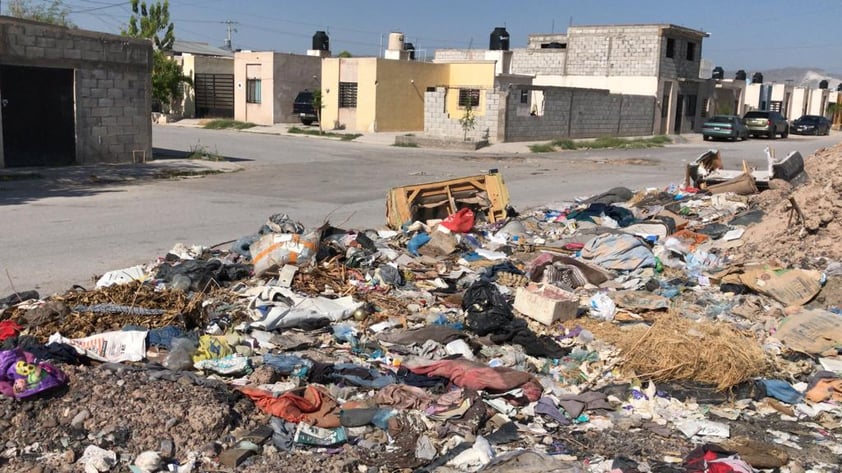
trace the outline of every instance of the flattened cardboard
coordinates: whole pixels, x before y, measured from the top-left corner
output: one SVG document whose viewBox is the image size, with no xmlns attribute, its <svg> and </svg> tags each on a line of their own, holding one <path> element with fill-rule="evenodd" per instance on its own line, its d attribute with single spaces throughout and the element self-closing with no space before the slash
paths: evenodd
<svg viewBox="0 0 842 473">
<path fill-rule="evenodd" d="M 820 309 L 814 310 L 804 310 L 783 319 L 779 324 L 775 337 L 791 350 L 811 354 L 821 354 L 836 350 L 837 346 L 842 346 L 842 316 Z"/>
<path fill-rule="evenodd" d="M 778 270 L 767 268 L 746 269 L 740 276 L 740 282 L 755 291 L 773 298 L 787 306 L 797 306 L 804 305 L 815 297 L 821 290 L 822 273 L 817 271 L 800 269 Z"/>
</svg>

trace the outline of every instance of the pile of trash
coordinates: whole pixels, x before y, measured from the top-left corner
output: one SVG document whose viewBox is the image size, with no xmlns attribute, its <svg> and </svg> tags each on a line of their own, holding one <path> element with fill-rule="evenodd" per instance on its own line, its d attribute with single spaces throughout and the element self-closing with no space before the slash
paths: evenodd
<svg viewBox="0 0 842 473">
<path fill-rule="evenodd" d="M 728 176 L 715 149 L 699 158 L 685 182 L 662 189 L 617 189 L 547 208 L 515 211 L 499 173 L 392 189 L 387 198 L 387 226 L 378 229 L 308 228 L 280 213 L 227 248 L 179 245 L 149 264 L 112 271 L 99 278 L 94 289 L 73 287 L 64 294 L 42 299 L 32 290 L 0 298 L 0 471 L 60 472 L 341 471 L 626 472 L 837 471 L 842 459 L 842 251 L 832 244 L 842 236 L 836 217 L 842 190 L 842 145 L 800 161 L 800 155 L 774 161 L 763 176 L 748 169 Z"/>
</svg>

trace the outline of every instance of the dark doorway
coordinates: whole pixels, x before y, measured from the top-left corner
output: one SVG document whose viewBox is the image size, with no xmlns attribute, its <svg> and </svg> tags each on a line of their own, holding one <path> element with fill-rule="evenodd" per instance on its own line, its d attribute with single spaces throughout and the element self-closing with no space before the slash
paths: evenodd
<svg viewBox="0 0 842 473">
<path fill-rule="evenodd" d="M 674 133 L 676 134 L 681 134 L 682 126 L 682 120 L 684 113 L 684 95 L 680 94 L 677 96 L 675 112 Z"/>
<path fill-rule="evenodd" d="M 195 92 L 195 110 L 196 118 L 205 118 L 209 117 L 220 118 L 234 118 L 234 74 L 195 74 L 194 86 Z"/>
<path fill-rule="evenodd" d="M 73 164 L 75 160 L 75 126 L 73 85 L 74 81 L 74 72 L 70 69 L 61 69 L 11 66 L 0 66 L 0 86 L 4 159 L 5 167 L 44 166 L 56 166 Z"/>
</svg>

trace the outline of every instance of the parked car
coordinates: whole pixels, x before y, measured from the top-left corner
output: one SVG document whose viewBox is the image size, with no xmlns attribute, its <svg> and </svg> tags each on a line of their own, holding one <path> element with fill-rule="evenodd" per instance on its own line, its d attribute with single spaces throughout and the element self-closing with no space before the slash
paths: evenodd
<svg viewBox="0 0 842 473">
<path fill-rule="evenodd" d="M 804 115 L 792 122 L 791 127 L 792 133 L 806 135 L 828 135 L 831 127 L 830 121 L 826 118 L 822 116 L 812 115 Z"/>
<path fill-rule="evenodd" d="M 781 113 L 773 111 L 750 111 L 745 114 L 743 118 L 751 136 L 755 137 L 761 135 L 766 136 L 771 139 L 775 139 L 779 133 L 783 139 L 787 137 L 789 133 L 789 124 L 786 119 Z"/>
<path fill-rule="evenodd" d="M 717 115 L 712 117 L 703 124 L 702 132 L 704 140 L 715 139 L 729 139 L 734 140 L 738 139 L 743 140 L 747 139 L 749 135 L 749 130 L 745 125 L 741 117 L 732 115 Z"/>
<path fill-rule="evenodd" d="M 310 91 L 304 90 L 306 91 L 299 92 L 296 97 L 293 104 L 293 113 L 299 116 L 301 123 L 308 126 L 318 120 L 313 104 L 313 93 Z"/>
</svg>

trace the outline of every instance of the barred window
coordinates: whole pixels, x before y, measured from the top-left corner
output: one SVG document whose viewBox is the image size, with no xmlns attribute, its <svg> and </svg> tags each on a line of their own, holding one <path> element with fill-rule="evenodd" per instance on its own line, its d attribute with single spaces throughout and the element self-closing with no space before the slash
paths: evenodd
<svg viewBox="0 0 842 473">
<path fill-rule="evenodd" d="M 529 90 L 520 90 L 520 103 L 523 104 L 528 104 L 529 102 Z"/>
<path fill-rule="evenodd" d="M 472 108 L 479 107 L 480 89 L 459 89 L 459 93 L 458 104 L 460 108 L 465 108 L 469 106 Z"/>
<path fill-rule="evenodd" d="M 339 82 L 339 108 L 357 108 L 357 100 L 358 84 L 355 82 Z"/>
</svg>

